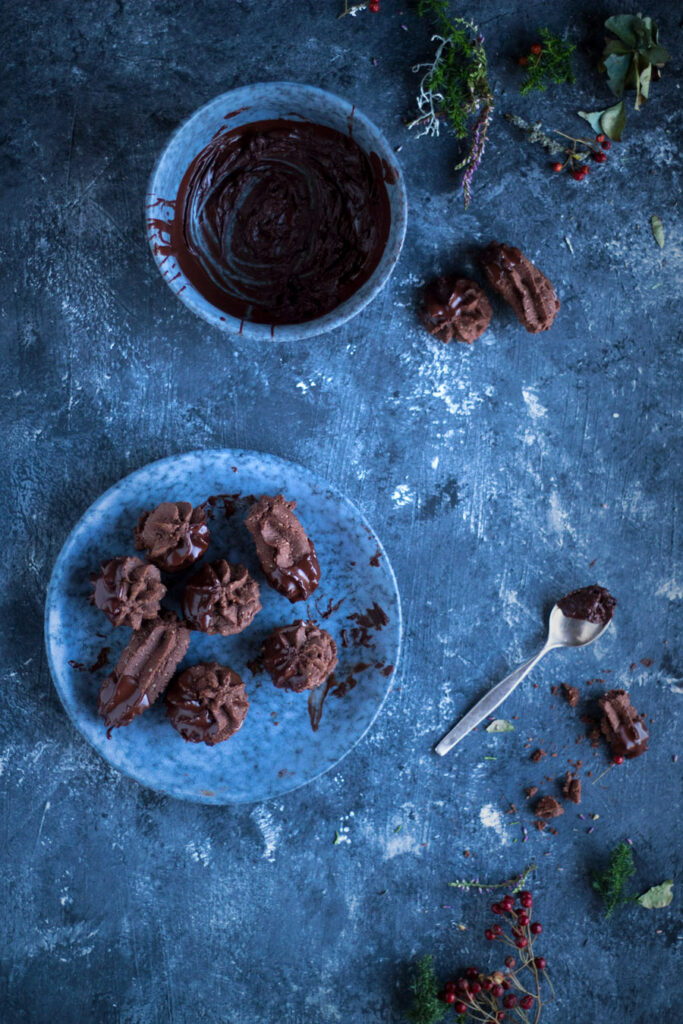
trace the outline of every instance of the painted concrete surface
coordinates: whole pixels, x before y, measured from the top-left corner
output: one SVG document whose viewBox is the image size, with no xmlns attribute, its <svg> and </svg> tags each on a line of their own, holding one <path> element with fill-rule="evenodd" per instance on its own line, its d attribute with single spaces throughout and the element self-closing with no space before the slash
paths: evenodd
<svg viewBox="0 0 683 1024">
<path fill-rule="evenodd" d="M 401 1021 L 410 960 L 429 950 L 443 969 L 496 962 L 483 939 L 489 899 L 447 887 L 454 878 L 504 879 L 534 860 L 538 914 L 558 996 L 548 1022 L 674 1020 L 680 900 L 662 912 L 628 908 L 605 924 L 587 879 L 619 838 L 633 840 L 639 890 L 680 873 L 677 713 L 681 695 L 677 622 L 683 597 L 679 505 L 681 247 L 677 211 L 680 89 L 669 71 L 644 112 L 628 111 L 627 142 L 582 186 L 559 178 L 500 116 L 508 110 L 580 134 L 577 108 L 593 109 L 610 94 L 592 69 L 607 9 L 569 3 L 474 4 L 489 50 L 498 110 L 471 207 L 463 213 L 452 167 L 460 152 L 453 138 L 414 140 L 404 129 L 417 83 L 410 67 L 430 54 L 429 31 L 409 4 L 338 22 L 336 2 L 104 3 L 17 4 L 4 35 L 5 136 L 2 163 L 2 416 L 6 466 L 1 489 L 9 525 L 2 570 L 2 894 L 0 1019 L 9 1022 L 324 1024 Z M 42 610 L 49 571 L 73 523 L 100 493 L 129 471 L 175 451 L 222 446 L 267 450 L 319 470 L 358 504 L 380 535 L 397 572 L 407 624 L 401 677 L 372 732 L 333 773 L 279 801 L 231 809 L 194 806 L 158 796 L 109 768 L 70 726 L 50 680 L 42 647 Z M 279 346 L 227 339 L 187 313 L 162 282 L 143 240 L 143 198 L 148 175 L 170 132 L 193 110 L 219 92 L 252 80 L 307 80 L 355 101 L 400 150 L 412 204 L 405 251 L 389 286 L 357 319 L 323 338 Z M 564 306 L 551 333 L 532 338 L 498 302 L 491 330 L 473 347 L 437 344 L 416 324 L 420 287 L 438 271 L 474 271 L 475 251 L 494 238 L 519 245 L 553 280 Z M 615 625 L 595 648 L 551 655 L 503 709 L 515 732 L 472 735 L 445 761 L 430 753 L 441 732 L 489 686 L 540 644 L 549 606 L 566 591 L 598 579 L 620 600 Z M 609 759 L 589 747 L 579 714 L 550 692 L 561 681 L 579 685 L 584 701 L 608 686 L 624 686 L 652 722 L 651 750 L 644 757 L 597 780 Z M 582 50 L 577 87 L 521 99 L 515 60 L 540 21 L 561 32 L 570 23 Z M 584 761 L 584 803 L 558 820 L 556 836 L 533 831 L 524 786 L 554 791 L 554 779 L 577 757 Z M 662 1 L 651 11 L 670 50 L 680 52 L 677 5 Z M 660 252 L 648 226 L 656 212 L 668 235 Z M 549 753 L 538 766 L 528 759 L 536 745 Z"/>
</svg>

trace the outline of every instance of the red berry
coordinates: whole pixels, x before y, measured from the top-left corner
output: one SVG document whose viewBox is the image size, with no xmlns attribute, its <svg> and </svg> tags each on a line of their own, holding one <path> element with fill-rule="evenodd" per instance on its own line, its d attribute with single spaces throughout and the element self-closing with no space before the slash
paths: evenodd
<svg viewBox="0 0 683 1024">
<path fill-rule="evenodd" d="M 516 966 L 516 961 L 515 957 L 511 956 L 507 956 L 504 962 L 506 967 L 512 969 Z"/>
<path fill-rule="evenodd" d="M 468 1008 L 465 1003 L 460 1002 L 456 1002 L 454 1006 L 455 1011 L 460 1014 L 465 1014 Z"/>
<path fill-rule="evenodd" d="M 451 992 L 456 990 L 456 986 L 454 981 L 449 981 L 445 983 L 444 988 L 446 992 Z"/>
<path fill-rule="evenodd" d="M 443 995 L 443 1001 L 449 1004 L 454 1004 L 457 998 L 455 992 L 445 992 Z"/>
<path fill-rule="evenodd" d="M 609 150 L 611 147 L 611 142 L 607 139 L 601 142 L 601 145 L 604 150 Z"/>
<path fill-rule="evenodd" d="M 607 162 L 607 157 L 606 153 L 602 152 L 598 152 L 593 155 L 594 161 L 598 163 L 603 164 Z"/>
<path fill-rule="evenodd" d="M 511 987 L 512 982 L 508 979 L 504 979 L 502 983 L 502 985 L 505 990 L 509 990 Z"/>
<path fill-rule="evenodd" d="M 509 912 L 514 909 L 514 898 L 511 896 L 506 896 L 501 902 L 501 906 L 504 910 Z"/>
<path fill-rule="evenodd" d="M 546 959 L 541 956 L 534 958 L 534 963 L 537 969 L 542 971 L 546 969 L 547 963 Z"/>
<path fill-rule="evenodd" d="M 561 172 L 564 166 L 562 162 L 557 162 L 552 165 L 553 172 Z"/>
<path fill-rule="evenodd" d="M 491 905 L 491 910 L 494 914 L 499 915 L 503 912 L 502 909 L 501 905 L 498 903 L 493 903 L 495 904 Z"/>
<path fill-rule="evenodd" d="M 515 942 L 516 947 L 520 949 L 524 949 L 527 945 L 528 941 L 525 937 L 521 936 Z"/>
<path fill-rule="evenodd" d="M 490 978 L 484 978 L 481 983 L 484 991 L 491 991 L 493 988 L 493 983 Z"/>
<path fill-rule="evenodd" d="M 528 57 L 525 56 L 521 56 L 518 60 L 518 64 L 522 67 L 526 67 L 528 63 Z"/>
<path fill-rule="evenodd" d="M 517 917 L 517 921 L 519 926 L 524 927 L 529 924 L 529 915 L 525 912 L 518 912 Z"/>
<path fill-rule="evenodd" d="M 380 9 L 380 5 L 379 0 L 372 0 L 368 5 L 370 12 L 374 13 L 378 13 Z"/>
<path fill-rule="evenodd" d="M 530 50 L 531 53 L 537 56 L 541 54 L 543 49 L 541 44 L 536 43 L 531 45 Z"/>
<path fill-rule="evenodd" d="M 504 1021 L 506 1015 L 504 1011 L 499 1011 L 496 1016 L 496 1020 L 499 1022 Z"/>
<path fill-rule="evenodd" d="M 533 905 L 533 897 L 531 891 L 524 891 L 519 894 L 519 899 L 522 906 L 528 909 Z"/>
<path fill-rule="evenodd" d="M 533 922 L 530 926 L 530 930 L 532 934 L 536 935 L 540 934 L 543 930 L 543 926 L 538 922 Z"/>
<path fill-rule="evenodd" d="M 475 996 L 480 992 L 481 992 L 482 988 L 481 984 L 477 981 L 473 981 L 470 986 L 470 993 Z"/>
<path fill-rule="evenodd" d="M 575 181 L 579 181 L 583 180 L 583 175 L 582 170 L 578 169 L 574 169 L 571 173 L 572 177 Z"/>
<path fill-rule="evenodd" d="M 467 991 L 469 986 L 468 981 L 463 977 L 459 977 L 456 982 L 456 987 L 461 991 Z"/>
<path fill-rule="evenodd" d="M 623 756 L 619 755 L 617 755 L 613 757 L 613 763 L 617 765 L 621 765 L 622 764 L 624 760 Z"/>
<path fill-rule="evenodd" d="M 497 936 L 501 935 L 503 930 L 502 926 L 499 924 L 494 924 L 491 929 L 494 935 Z"/>
<path fill-rule="evenodd" d="M 532 1008 L 534 1000 L 531 995 L 525 995 L 520 1001 L 520 1007 L 526 1010 Z"/>
<path fill-rule="evenodd" d="M 467 968 L 465 973 L 467 977 L 471 979 L 478 978 L 479 972 L 477 968 L 473 966 Z"/>
<path fill-rule="evenodd" d="M 492 941 L 495 939 L 495 935 L 491 929 L 486 929 L 484 933 L 486 939 L 490 941 Z"/>
<path fill-rule="evenodd" d="M 491 991 L 492 996 L 497 999 L 503 995 L 504 989 L 501 984 L 493 984 Z"/>
<path fill-rule="evenodd" d="M 603 133 L 596 135 L 596 141 L 600 143 L 604 142 L 606 137 Z"/>
<path fill-rule="evenodd" d="M 513 993 L 509 993 L 511 994 L 505 996 L 503 1000 L 503 1006 L 507 1009 L 513 1009 L 517 1004 L 517 996 Z"/>
</svg>

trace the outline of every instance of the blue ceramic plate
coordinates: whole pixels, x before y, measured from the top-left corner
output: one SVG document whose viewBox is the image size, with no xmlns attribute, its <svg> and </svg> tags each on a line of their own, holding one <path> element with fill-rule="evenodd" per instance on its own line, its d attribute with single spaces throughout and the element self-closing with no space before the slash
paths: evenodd
<svg viewBox="0 0 683 1024">
<path fill-rule="evenodd" d="M 63 547 L 52 574 L 46 604 L 46 645 L 53 678 L 64 706 L 78 729 L 107 761 L 142 784 L 178 798 L 213 804 L 244 803 L 269 799 L 306 784 L 334 766 L 369 729 L 391 687 L 400 651 L 401 613 L 395 578 L 382 546 L 357 509 L 316 474 L 271 455 L 235 450 L 213 450 L 188 453 L 155 462 L 128 476 L 100 497 L 81 518 Z M 213 637 L 194 632 L 183 667 L 211 659 L 228 665 L 243 676 L 251 706 L 242 729 L 231 739 L 212 748 L 185 742 L 167 721 L 162 699 L 127 727 L 114 730 L 109 740 L 97 709 L 98 689 L 110 667 L 95 668 L 105 647 L 112 667 L 132 633 L 126 626 L 114 629 L 100 611 L 89 604 L 89 575 L 105 557 L 133 553 L 133 528 L 141 511 L 167 500 L 186 500 L 197 504 L 216 494 L 258 495 L 281 493 L 297 502 L 297 513 L 316 546 L 322 573 L 320 586 L 310 600 L 293 605 L 266 585 L 243 521 L 247 502 L 238 501 L 235 514 L 227 518 L 219 500 L 213 509 L 212 542 L 205 560 L 221 557 L 243 562 L 260 582 L 263 607 L 251 627 L 237 637 Z M 313 617 L 334 636 L 340 652 L 335 684 L 319 706 L 324 687 L 308 695 L 278 691 L 264 674 L 253 674 L 247 664 L 258 656 L 261 643 L 274 626 Z"/>
</svg>

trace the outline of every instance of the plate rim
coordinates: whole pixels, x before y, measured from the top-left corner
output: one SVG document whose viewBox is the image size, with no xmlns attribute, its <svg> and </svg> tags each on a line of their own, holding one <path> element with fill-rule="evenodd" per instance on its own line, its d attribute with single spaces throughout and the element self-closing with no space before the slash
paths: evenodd
<svg viewBox="0 0 683 1024">
<path fill-rule="evenodd" d="M 124 475 L 94 499 L 81 514 L 68 533 L 53 564 L 46 592 L 43 620 L 44 644 L 52 683 L 69 721 L 89 747 L 113 769 L 125 777 L 130 778 L 143 788 L 183 802 L 217 806 L 249 806 L 283 798 L 316 781 L 339 765 L 354 749 L 373 727 L 395 685 L 403 654 L 403 612 L 397 578 L 382 541 L 357 505 L 324 477 L 298 462 L 263 450 L 235 448 L 207 448 L 184 451 L 153 460 Z M 51 646 L 50 617 L 60 592 L 57 585 L 57 577 L 69 554 L 77 532 L 86 518 L 98 504 L 106 499 L 126 481 L 131 480 L 156 466 L 173 463 L 181 458 L 216 456 L 232 458 L 236 456 L 274 459 L 325 483 L 326 487 L 339 499 L 349 506 L 377 543 L 392 585 L 396 602 L 396 659 L 385 690 L 366 726 L 341 755 L 314 775 L 279 793 L 255 799 L 227 799 L 216 794 L 207 796 L 200 793 L 180 795 L 142 779 L 134 772 L 125 769 L 114 763 L 99 750 L 81 728 L 79 723 L 64 699 Z"/>
</svg>

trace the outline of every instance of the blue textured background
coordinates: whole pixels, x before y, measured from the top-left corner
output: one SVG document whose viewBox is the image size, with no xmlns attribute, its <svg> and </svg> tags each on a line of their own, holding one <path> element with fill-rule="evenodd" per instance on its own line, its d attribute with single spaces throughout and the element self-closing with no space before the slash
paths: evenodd
<svg viewBox="0 0 683 1024">
<path fill-rule="evenodd" d="M 571 112 L 610 101 L 604 80 L 594 73 L 605 5 L 483 2 L 472 6 L 486 34 L 499 108 L 471 207 L 464 215 L 451 170 L 460 150 L 454 139 L 409 139 L 403 123 L 417 88 L 410 67 L 430 54 L 429 27 L 385 0 L 382 14 L 336 22 L 337 1 L 68 2 L 52 7 L 30 0 L 13 8 L 4 26 L 2 79 L 7 105 L 2 163 L 2 414 L 8 463 L 1 484 L 10 542 L 2 569 L 2 824 L 0 1020 L 11 1022 L 326 1024 L 398 1021 L 405 1002 L 406 965 L 420 951 L 433 950 L 441 967 L 496 963 L 483 938 L 489 900 L 446 887 L 454 877 L 504 877 L 535 859 L 538 913 L 558 995 L 547 1022 L 619 1024 L 676 1019 L 674 971 L 681 898 L 664 912 L 629 908 L 605 925 L 586 875 L 625 834 L 633 838 L 640 890 L 680 871 L 680 789 L 676 717 L 681 687 L 675 624 L 683 593 L 676 497 L 680 419 L 680 237 L 676 229 L 680 92 L 671 67 L 640 115 L 629 109 L 626 142 L 581 186 L 559 177 L 501 116 L 508 109 L 568 130 L 583 128 Z M 108 768 L 71 727 L 50 681 L 40 638 L 48 571 L 74 521 L 105 487 L 153 458 L 204 445 L 261 448 L 320 469 L 363 510 L 382 536 L 401 585 L 407 630 L 401 677 L 374 729 L 337 771 L 285 799 L 249 808 L 203 808 L 159 797 Z M 254 80 L 311 81 L 355 101 L 401 150 L 412 207 L 406 248 L 388 289 L 354 321 L 325 338 L 279 347 L 227 339 L 190 315 L 165 287 L 146 249 L 141 202 L 152 165 L 173 127 L 217 92 Z M 472 268 L 471 253 L 494 237 L 519 245 L 552 278 L 564 305 L 552 332 L 532 338 L 499 303 L 491 332 L 472 347 L 439 345 L 416 326 L 415 307 L 421 285 L 438 270 Z M 534 833 L 522 844 L 523 788 L 564 771 L 568 757 L 582 756 L 596 777 L 607 757 L 590 753 L 577 714 L 549 693 L 552 683 L 582 684 L 593 677 L 631 688 L 635 705 L 654 720 L 649 754 L 585 787 L 584 821 L 568 810 L 553 836 Z M 504 709 L 517 731 L 499 737 L 476 733 L 444 762 L 429 752 L 445 725 L 541 641 L 544 616 L 556 596 L 597 578 L 620 599 L 615 626 L 598 645 L 583 652 L 553 654 Z M 515 60 L 540 21 L 562 31 L 570 22 L 581 45 L 578 86 L 521 99 Z M 662 1 L 652 9 L 669 50 L 681 54 L 677 4 Z M 656 248 L 648 224 L 654 212 L 665 222 L 666 248 Z M 559 755 L 533 766 L 527 742 Z"/>
</svg>

